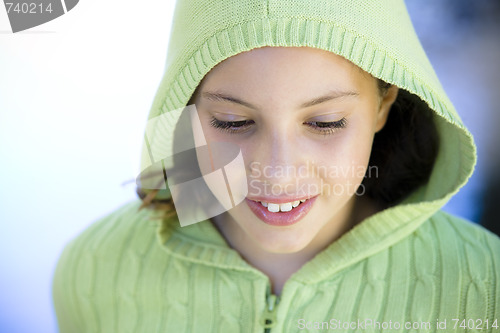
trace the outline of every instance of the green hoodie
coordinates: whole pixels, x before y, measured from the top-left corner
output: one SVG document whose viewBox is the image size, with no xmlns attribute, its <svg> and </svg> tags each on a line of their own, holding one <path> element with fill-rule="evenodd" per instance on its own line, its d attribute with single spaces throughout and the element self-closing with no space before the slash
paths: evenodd
<svg viewBox="0 0 500 333">
<path fill-rule="evenodd" d="M 384 210 L 366 219 L 309 261 L 286 282 L 280 297 L 271 294 L 268 277 L 247 263 L 232 249 L 209 220 L 181 228 L 175 218 L 154 220 L 154 212 L 147 210 L 138 211 L 139 201 L 133 202 L 95 223 L 69 244 L 63 252 L 54 277 L 54 302 L 61 332 L 254 332 L 339 331 L 387 331 L 450 332 L 479 327 L 485 332 L 500 331 L 500 239 L 476 225 L 441 212 L 440 208 L 466 183 L 474 168 L 476 154 L 472 136 L 464 126 L 441 86 L 417 38 L 402 0 L 350 1 L 344 0 L 180 0 L 176 7 L 165 72 L 149 115 L 150 123 L 145 136 L 141 172 L 172 152 L 172 134 L 183 108 L 202 79 L 216 64 L 238 53 L 264 46 L 311 46 L 341 55 L 374 76 L 415 94 L 435 112 L 434 119 L 439 133 L 440 147 L 429 181 L 396 206 Z M 159 197 L 170 197 L 168 186 L 159 192 Z"/>
</svg>

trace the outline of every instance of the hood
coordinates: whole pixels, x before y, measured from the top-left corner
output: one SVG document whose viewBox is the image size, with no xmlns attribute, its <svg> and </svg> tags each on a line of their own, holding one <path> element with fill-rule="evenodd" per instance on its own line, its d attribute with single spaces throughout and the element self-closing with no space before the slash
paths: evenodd
<svg viewBox="0 0 500 333">
<path fill-rule="evenodd" d="M 440 139 L 439 150 L 429 182 L 415 191 L 400 204 L 374 215 L 392 221 L 377 231 L 382 238 L 385 233 L 400 233 L 401 237 L 410 232 L 443 206 L 467 181 L 473 171 L 476 158 L 475 146 L 471 134 L 465 127 L 443 89 L 416 35 L 403 0 L 350 1 L 346 0 L 256 0 L 240 1 L 218 0 L 178 0 L 175 10 L 164 75 L 149 114 L 149 122 L 145 135 L 141 165 L 141 172 L 158 163 L 163 157 L 171 154 L 173 133 L 181 113 L 201 80 L 216 64 L 233 55 L 256 48 L 267 46 L 297 47 L 308 46 L 326 50 L 342 56 L 374 76 L 416 95 L 435 112 L 434 116 Z M 166 198 L 170 196 L 168 186 L 164 185 L 158 197 Z"/>
</svg>

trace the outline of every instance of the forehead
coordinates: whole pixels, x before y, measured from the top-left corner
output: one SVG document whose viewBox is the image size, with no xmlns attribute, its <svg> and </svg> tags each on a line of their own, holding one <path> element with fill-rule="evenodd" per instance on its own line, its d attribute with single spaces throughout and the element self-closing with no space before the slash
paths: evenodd
<svg viewBox="0 0 500 333">
<path fill-rule="evenodd" d="M 365 90 L 374 85 L 375 79 L 370 75 L 344 58 L 333 53 L 318 49 L 306 47 L 265 47 L 238 54 L 225 60 L 213 68 L 205 77 L 200 85 L 199 90 L 210 89 L 219 89 L 225 91 L 243 90 L 247 94 L 253 95 L 292 93 L 300 95 L 321 92 L 327 90 Z"/>
</svg>

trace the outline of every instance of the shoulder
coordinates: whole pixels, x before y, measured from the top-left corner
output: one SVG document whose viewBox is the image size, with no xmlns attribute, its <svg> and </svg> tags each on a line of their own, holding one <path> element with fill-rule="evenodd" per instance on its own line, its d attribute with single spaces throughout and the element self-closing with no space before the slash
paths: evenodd
<svg viewBox="0 0 500 333">
<path fill-rule="evenodd" d="M 132 237 L 138 237 L 143 234 L 147 233 L 154 234 L 157 224 L 154 220 L 154 215 L 152 211 L 148 209 L 139 210 L 141 202 L 137 200 L 123 205 L 114 211 L 95 221 L 66 245 L 64 252 L 70 252 L 91 253 L 98 254 L 110 248 L 115 248 L 126 242 L 130 241 Z"/>
<path fill-rule="evenodd" d="M 496 235 L 487 230 L 480 225 L 472 222 L 463 218 L 457 217 L 443 211 L 439 211 L 430 218 L 417 232 L 417 234 L 421 232 L 430 232 L 439 244 L 447 246 L 450 250 L 454 249 L 459 250 L 470 259 L 478 257 L 483 257 L 480 259 L 488 258 L 494 260 L 498 263 L 500 259 L 500 238 Z M 500 269 L 500 264 L 497 268 Z"/>
<path fill-rule="evenodd" d="M 389 257 L 393 263 L 407 272 L 399 281 L 391 280 L 395 284 L 408 284 L 410 290 L 414 290 L 416 300 L 425 296 L 428 304 L 441 312 L 440 317 L 456 318 L 457 314 L 462 318 L 479 318 L 492 320 L 500 317 L 500 238 L 479 225 L 462 218 L 454 216 L 442 211 L 438 211 L 429 218 L 401 242 L 395 244 L 390 251 Z M 409 282 L 401 280 L 410 276 Z"/>
<path fill-rule="evenodd" d="M 488 313 L 493 313 L 498 317 L 500 313 L 500 238 L 476 223 L 440 211 L 435 214 L 414 233 L 413 241 L 414 253 L 422 257 L 416 261 L 425 262 L 431 262 L 441 280 L 446 281 L 446 288 L 443 284 L 443 290 L 451 286 L 460 295 L 463 304 L 463 312 L 471 315 L 481 313 L 486 318 Z M 452 289 L 447 293 L 452 294 Z"/>
<path fill-rule="evenodd" d="M 86 325 L 93 311 L 92 304 L 96 304 L 99 295 L 105 298 L 117 280 L 117 273 L 120 267 L 129 267 L 132 262 L 137 262 L 149 244 L 154 243 L 156 224 L 153 211 L 147 209 L 139 210 L 141 202 L 137 200 L 126 204 L 94 222 L 65 246 L 59 258 L 52 280 L 52 294 L 54 307 L 57 317 L 60 332 L 81 332 Z M 109 300 L 105 299 L 98 302 L 108 304 Z"/>
<path fill-rule="evenodd" d="M 54 277 L 54 283 L 58 281 L 76 281 L 89 274 L 91 266 L 95 266 L 96 262 L 113 265 L 113 263 L 122 260 L 126 251 L 134 250 L 136 252 L 141 252 L 141 246 L 154 240 L 158 223 L 154 219 L 154 212 L 148 209 L 139 210 L 141 202 L 137 200 L 125 204 L 112 212 L 97 220 L 85 229 L 81 233 L 66 244 L 58 261 Z"/>
<path fill-rule="evenodd" d="M 420 249 L 420 253 L 434 252 L 434 256 L 438 256 L 443 262 L 456 262 L 456 268 L 465 271 L 473 277 L 480 275 L 485 275 L 496 272 L 496 277 L 492 276 L 491 277 L 500 279 L 500 238 L 496 235 L 487 230 L 480 225 L 459 217 L 450 214 L 443 211 L 438 211 L 418 228 L 414 233 L 412 238 L 415 246 L 415 250 Z"/>
</svg>

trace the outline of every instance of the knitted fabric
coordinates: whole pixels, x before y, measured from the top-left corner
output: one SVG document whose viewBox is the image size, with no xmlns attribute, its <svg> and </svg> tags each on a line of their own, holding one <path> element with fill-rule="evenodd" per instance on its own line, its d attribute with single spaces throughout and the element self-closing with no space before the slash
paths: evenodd
<svg viewBox="0 0 500 333">
<path fill-rule="evenodd" d="M 440 149 L 428 183 L 415 191 L 401 203 L 367 218 L 321 252 L 287 280 L 275 311 L 268 311 L 272 297 L 268 277 L 247 263 L 230 247 L 209 220 L 182 228 L 175 219 L 153 220 L 154 212 L 145 210 L 138 212 L 139 202 L 132 202 L 94 224 L 67 246 L 59 262 L 54 279 L 54 302 L 61 332 L 265 332 L 329 331 L 324 326 L 317 328 L 315 323 L 357 322 L 366 319 L 381 323 L 398 323 L 401 327 L 387 331 L 410 332 L 448 332 L 461 331 L 452 319 L 472 320 L 483 327 L 482 332 L 494 332 L 493 322 L 500 319 L 500 240 L 480 227 L 438 211 L 466 183 L 474 168 L 476 153 L 472 137 L 463 124 L 441 86 L 417 38 L 402 0 L 351 1 L 347 0 L 182 0 L 177 2 L 164 75 L 151 109 L 144 142 L 141 171 L 156 163 L 172 149 L 172 136 L 180 114 L 176 111 L 185 107 L 202 78 L 218 63 L 236 54 L 263 46 L 310 47 L 322 49 L 342 56 L 374 76 L 415 94 L 435 112 L 433 119 L 439 132 Z M 335 332 L 384 331 L 376 327 L 354 328 L 336 328 Z M 430 322 L 430 327 L 407 329 L 405 323 Z M 447 320 L 446 329 L 438 330 L 437 323 Z M 160 197 L 169 197 L 169 188 L 160 191 Z"/>
<path fill-rule="evenodd" d="M 229 246 L 211 223 L 207 221 L 184 227 L 165 221 L 157 229 L 157 221 L 152 219 L 155 214 L 147 210 L 136 212 L 141 202 L 132 202 L 94 224 L 68 246 L 61 257 L 54 279 L 54 299 L 60 333 L 115 333 L 198 332 L 203 333 L 263 333 L 268 326 L 271 333 L 314 332 L 356 332 L 356 329 L 345 329 L 337 322 L 363 324 L 357 332 L 383 332 L 377 325 L 392 325 L 390 332 L 466 332 L 460 326 L 464 319 L 482 327 L 481 332 L 499 332 L 492 326 L 500 316 L 500 242 L 497 237 L 476 225 L 441 212 L 434 215 L 408 236 L 400 237 L 400 215 L 390 215 L 370 227 L 366 224 L 345 235 L 305 265 L 286 282 L 274 315 L 268 315 L 270 281 L 263 273 L 249 265 Z M 393 229 L 394 233 L 381 236 L 379 229 Z M 446 323 L 446 329 L 437 329 L 437 321 Z M 265 318 L 274 318 L 272 323 L 264 326 Z M 316 323 L 332 325 L 314 329 Z M 365 326 L 371 321 L 374 326 Z"/>
</svg>

